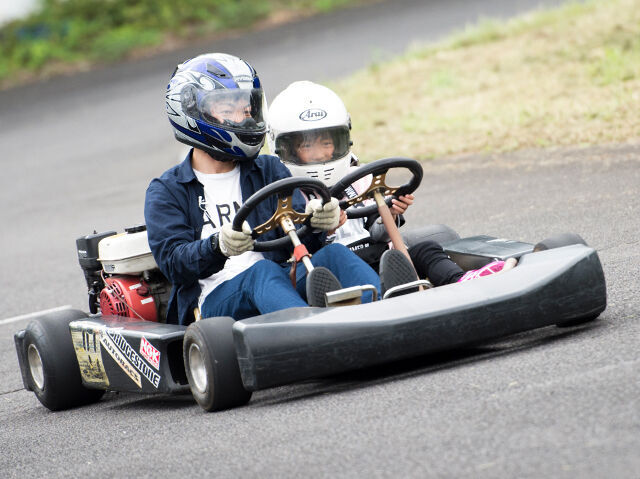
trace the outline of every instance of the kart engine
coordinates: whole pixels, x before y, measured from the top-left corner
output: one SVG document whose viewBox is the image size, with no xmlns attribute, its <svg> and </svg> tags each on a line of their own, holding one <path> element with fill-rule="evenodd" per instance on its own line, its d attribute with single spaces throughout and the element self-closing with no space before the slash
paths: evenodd
<svg viewBox="0 0 640 479">
<path fill-rule="evenodd" d="M 84 273 L 88 288 L 90 313 L 95 314 L 99 311 L 104 315 L 115 315 L 151 321 L 165 322 L 171 286 L 159 270 L 148 246 L 146 229 L 144 225 L 124 229 L 125 233 L 118 234 L 114 231 L 93 234 L 76 239 L 79 262 Z"/>
</svg>

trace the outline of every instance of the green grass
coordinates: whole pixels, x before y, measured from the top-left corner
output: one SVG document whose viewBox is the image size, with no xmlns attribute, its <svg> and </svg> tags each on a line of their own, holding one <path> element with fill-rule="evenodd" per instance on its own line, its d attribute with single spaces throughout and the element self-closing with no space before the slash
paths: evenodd
<svg viewBox="0 0 640 479">
<path fill-rule="evenodd" d="M 24 19 L 0 27 L 0 87 L 8 87 L 66 72 L 89 68 L 97 64 L 109 63 L 154 52 L 159 49 L 168 49 L 208 36 L 223 34 L 229 30 L 253 28 L 261 23 L 273 23 L 377 0 L 182 0 L 178 2 L 170 0 L 42 0 L 42 10 Z"/>
<path fill-rule="evenodd" d="M 345 80 L 331 85 L 344 100 L 352 116 L 354 149 L 361 159 L 370 160 L 387 156 L 408 156 L 422 159 L 471 152 L 497 152 L 525 148 L 551 147 L 639 141 L 640 134 L 640 2 L 636 0 L 613 0 L 572 3 L 556 9 L 539 11 L 506 22 L 486 19 L 455 34 L 443 42 L 414 49 L 383 68 L 377 63 Z"/>
</svg>

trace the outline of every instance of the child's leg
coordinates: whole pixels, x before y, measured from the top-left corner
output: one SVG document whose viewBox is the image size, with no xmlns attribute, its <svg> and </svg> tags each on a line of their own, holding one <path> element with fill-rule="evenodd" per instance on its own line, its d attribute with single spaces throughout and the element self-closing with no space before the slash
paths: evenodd
<svg viewBox="0 0 640 479">
<path fill-rule="evenodd" d="M 456 282 L 463 276 L 464 272 L 457 264 L 453 262 L 438 243 L 430 240 L 426 240 L 415 245 L 409 248 L 409 253 L 415 268 L 420 278 L 428 277 L 430 282 L 435 286 L 439 286 Z"/>
</svg>

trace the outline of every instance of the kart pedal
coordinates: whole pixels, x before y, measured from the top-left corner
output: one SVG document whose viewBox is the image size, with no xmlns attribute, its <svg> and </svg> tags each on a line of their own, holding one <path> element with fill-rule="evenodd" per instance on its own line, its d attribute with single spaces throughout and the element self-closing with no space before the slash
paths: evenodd
<svg viewBox="0 0 640 479">
<path fill-rule="evenodd" d="M 323 267 L 316 267 L 307 275 L 306 285 L 307 301 L 310 306 L 325 307 L 327 303 L 325 293 L 342 289 L 342 286 L 340 282 L 331 271 Z"/>
<path fill-rule="evenodd" d="M 392 249 L 384 252 L 381 257 L 380 261 L 379 272 L 381 283 L 382 296 L 384 297 L 387 290 L 408 283 L 414 282 L 419 279 L 413 266 L 406 256 L 400 250 Z M 403 289 L 401 294 L 406 294 L 418 291 L 417 285 L 415 288 Z"/>
</svg>

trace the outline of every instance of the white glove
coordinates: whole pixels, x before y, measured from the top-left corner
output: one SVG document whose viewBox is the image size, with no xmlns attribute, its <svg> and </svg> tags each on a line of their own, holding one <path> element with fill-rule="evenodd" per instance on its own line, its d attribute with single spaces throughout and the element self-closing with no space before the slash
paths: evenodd
<svg viewBox="0 0 640 479">
<path fill-rule="evenodd" d="M 330 201 L 323 206 L 321 200 L 316 198 L 309 201 L 306 206 L 305 213 L 307 214 L 312 213 L 310 224 L 312 228 L 327 231 L 334 229 L 339 225 L 340 213 L 339 203 L 337 199 L 332 197 Z"/>
<path fill-rule="evenodd" d="M 234 231 L 231 224 L 225 223 L 220 230 L 219 241 L 219 246 L 222 253 L 227 257 L 239 255 L 254 248 L 254 241 L 251 235 L 252 230 L 249 224 L 245 221 L 242 226 L 242 232 Z"/>
</svg>

